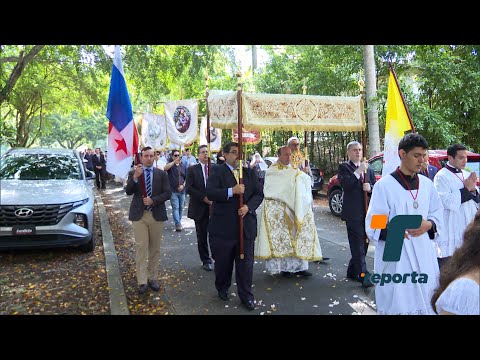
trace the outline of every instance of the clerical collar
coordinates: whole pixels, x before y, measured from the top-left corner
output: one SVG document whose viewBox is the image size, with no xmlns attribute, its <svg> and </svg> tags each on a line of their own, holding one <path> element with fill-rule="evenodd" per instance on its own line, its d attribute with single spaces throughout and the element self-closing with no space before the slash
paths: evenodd
<svg viewBox="0 0 480 360">
<path fill-rule="evenodd" d="M 418 189 L 419 183 L 418 176 L 419 175 L 415 174 L 412 176 L 407 175 L 402 172 L 401 171 L 399 167 L 398 166 L 398 171 L 401 172 L 405 180 L 405 181 L 401 178 L 400 174 L 396 170 L 390 174 L 394 177 L 405 190 L 414 190 Z"/>
<path fill-rule="evenodd" d="M 448 162 L 447 162 L 445 166 L 448 170 L 454 173 L 462 173 L 462 171 L 454 167 Z"/>
<path fill-rule="evenodd" d="M 352 160 L 349 160 L 349 162 L 354 168 L 358 168 L 358 164 L 357 166 Z"/>
</svg>

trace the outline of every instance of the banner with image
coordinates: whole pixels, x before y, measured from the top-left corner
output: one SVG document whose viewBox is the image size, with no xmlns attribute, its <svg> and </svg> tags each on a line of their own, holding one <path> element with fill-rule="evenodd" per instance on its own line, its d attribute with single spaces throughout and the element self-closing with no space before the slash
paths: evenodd
<svg viewBox="0 0 480 360">
<path fill-rule="evenodd" d="M 198 133 L 198 104 L 197 100 L 177 100 L 179 101 L 166 102 L 164 103 L 167 134 L 170 142 L 181 145 L 193 143 L 197 137 Z"/>
</svg>

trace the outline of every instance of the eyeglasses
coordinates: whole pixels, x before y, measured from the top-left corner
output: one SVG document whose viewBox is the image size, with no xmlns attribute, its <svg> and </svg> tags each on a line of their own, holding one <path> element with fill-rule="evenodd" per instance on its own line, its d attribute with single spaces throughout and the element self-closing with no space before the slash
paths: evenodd
<svg viewBox="0 0 480 360">
<path fill-rule="evenodd" d="M 179 155 L 180 154 L 177 154 L 173 155 L 173 157 L 178 157 Z"/>
</svg>

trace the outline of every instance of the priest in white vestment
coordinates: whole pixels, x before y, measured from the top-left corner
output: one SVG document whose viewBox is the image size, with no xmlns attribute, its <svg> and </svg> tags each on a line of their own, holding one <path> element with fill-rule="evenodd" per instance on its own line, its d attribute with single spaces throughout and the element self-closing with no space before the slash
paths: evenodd
<svg viewBox="0 0 480 360">
<path fill-rule="evenodd" d="M 375 290 L 377 313 L 382 315 L 405 314 L 435 314 L 430 303 L 433 293 L 439 282 L 439 267 L 433 242 L 442 233 L 443 221 L 443 206 L 431 180 L 423 176 L 418 175 L 421 169 L 428 143 L 421 135 L 412 133 L 404 136 L 399 145 L 399 155 L 401 159 L 401 165 L 392 173 L 383 177 L 377 182 L 373 191 L 365 222 L 366 234 L 375 245 L 374 274 L 389 274 L 393 277 L 394 273 L 406 278 L 406 283 L 400 282 L 376 283 Z M 419 229 L 406 229 L 399 262 L 383 261 L 383 257 L 388 229 L 381 230 L 371 229 L 372 215 L 387 215 L 389 223 L 396 215 L 422 215 L 422 221 Z M 415 282 L 413 278 L 414 272 L 420 275 L 415 275 Z"/>
<path fill-rule="evenodd" d="M 280 273 L 287 277 L 296 274 L 306 277 L 313 275 L 308 271 L 308 261 L 322 261 L 322 253 L 315 226 L 312 205 L 311 182 L 309 176 L 303 172 L 290 166 L 291 150 L 288 146 L 283 146 L 279 151 L 279 160 L 266 171 L 264 189 L 264 200 L 260 211 L 258 235 L 255 244 L 255 257 L 259 259 L 266 259 L 266 268 L 271 275 Z"/>
<path fill-rule="evenodd" d="M 475 172 L 470 172 L 465 170 L 468 158 L 466 147 L 460 144 L 454 144 L 449 146 L 447 150 L 448 162 L 437 174 L 434 179 L 434 185 L 441 199 L 444 209 L 444 231 L 438 242 L 438 258 L 445 259 L 451 257 L 456 249 L 462 245 L 463 241 L 463 234 L 467 226 L 474 218 L 476 213 L 480 206 L 479 188 L 476 186 L 477 176 Z"/>
</svg>

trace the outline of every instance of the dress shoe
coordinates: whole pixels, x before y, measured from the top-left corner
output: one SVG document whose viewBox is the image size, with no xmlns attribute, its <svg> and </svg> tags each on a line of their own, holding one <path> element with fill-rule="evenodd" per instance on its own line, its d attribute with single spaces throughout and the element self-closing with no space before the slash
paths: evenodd
<svg viewBox="0 0 480 360">
<path fill-rule="evenodd" d="M 294 275 L 290 272 L 286 271 L 281 271 L 281 274 L 283 277 L 290 278 Z"/>
<path fill-rule="evenodd" d="M 300 271 L 294 274 L 300 275 L 304 277 L 311 277 L 313 274 L 310 272 L 306 270 L 302 270 L 304 271 Z"/>
<path fill-rule="evenodd" d="M 176 227 L 175 231 L 177 232 L 181 232 L 182 231 L 182 227 L 180 224 L 175 226 Z"/>
<path fill-rule="evenodd" d="M 153 291 L 159 291 L 160 289 L 160 282 L 159 284 L 158 280 L 148 280 L 148 284 Z"/>
<path fill-rule="evenodd" d="M 255 301 L 253 300 L 249 300 L 245 302 L 242 302 L 242 303 L 246 308 L 247 309 L 250 311 L 255 310 Z"/>
<path fill-rule="evenodd" d="M 212 271 L 213 269 L 213 267 L 211 263 L 203 263 L 203 265 L 202 266 L 204 270 L 208 271 Z"/>
<path fill-rule="evenodd" d="M 364 288 L 368 288 L 374 286 L 370 278 L 371 276 L 372 275 L 368 272 L 367 271 L 364 275 L 363 272 L 359 277 L 359 281 L 362 283 L 362 287 Z M 362 275 L 363 274 L 363 277 Z"/>
<path fill-rule="evenodd" d="M 227 292 L 219 291 L 218 290 L 218 294 L 219 298 L 223 300 L 224 301 L 228 301 L 229 297 L 228 299 L 228 295 Z"/>
<path fill-rule="evenodd" d="M 145 294 L 148 290 L 148 285 L 146 284 L 143 284 L 139 285 L 138 289 L 138 293 L 142 295 L 143 294 Z"/>
</svg>

